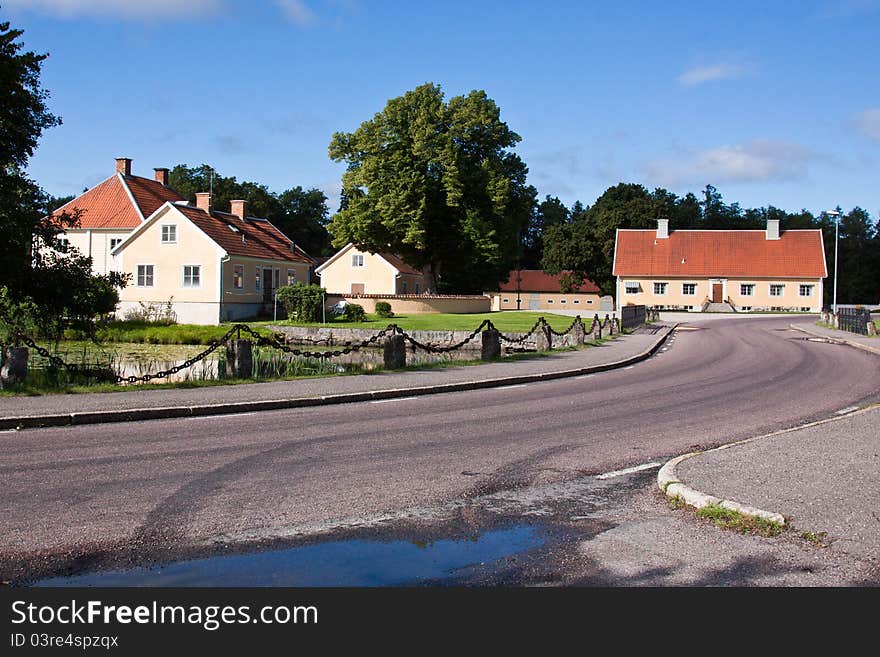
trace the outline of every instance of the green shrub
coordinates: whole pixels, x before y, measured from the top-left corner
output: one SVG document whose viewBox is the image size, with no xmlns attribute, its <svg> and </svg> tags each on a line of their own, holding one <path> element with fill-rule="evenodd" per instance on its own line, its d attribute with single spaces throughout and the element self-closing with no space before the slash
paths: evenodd
<svg viewBox="0 0 880 657">
<path fill-rule="evenodd" d="M 362 305 L 349 303 L 345 306 L 344 315 L 345 321 L 352 322 L 365 322 L 366 314 Z"/>
<path fill-rule="evenodd" d="M 380 318 L 390 318 L 394 317 L 394 313 L 392 311 L 391 306 L 389 302 L 382 301 L 378 301 L 375 305 L 375 311 L 376 315 Z"/>
<path fill-rule="evenodd" d="M 276 299 L 284 308 L 287 313 L 288 318 L 300 322 L 322 322 L 322 316 L 324 297 L 326 290 L 318 285 L 305 285 L 298 282 L 292 285 L 279 287 L 276 292 Z"/>
</svg>

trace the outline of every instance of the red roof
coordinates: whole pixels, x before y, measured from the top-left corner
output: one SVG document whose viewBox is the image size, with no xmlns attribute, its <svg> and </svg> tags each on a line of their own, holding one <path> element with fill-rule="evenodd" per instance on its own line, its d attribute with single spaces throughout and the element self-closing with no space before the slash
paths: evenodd
<svg viewBox="0 0 880 657">
<path fill-rule="evenodd" d="M 783 231 L 778 240 L 768 240 L 764 230 L 680 230 L 671 232 L 668 238 L 658 239 L 655 230 L 622 230 L 617 231 L 613 276 L 713 277 L 782 278 L 818 278 L 827 276 L 821 230 L 816 229 Z"/>
<path fill-rule="evenodd" d="M 291 252 L 292 241 L 271 223 L 264 219 L 249 217 L 246 222 L 233 215 L 215 211 L 209 214 L 202 210 L 191 206 L 175 205 L 177 209 L 230 255 L 267 259 L 299 262 L 314 264 L 313 259 L 298 246 Z"/>
<path fill-rule="evenodd" d="M 541 270 L 514 270 L 510 272 L 508 280 L 499 286 L 499 291 L 514 292 L 518 289 L 522 292 L 539 292 L 560 293 L 560 276 L 571 272 L 565 271 L 555 277 Z M 601 294 L 600 288 L 593 282 L 587 280 L 572 292 L 589 294 L 590 293 Z M 517 288 L 517 272 L 520 278 L 519 288 Z"/>
<path fill-rule="evenodd" d="M 108 228 L 113 229 L 133 229 L 137 227 L 167 200 L 172 202 L 184 200 L 176 191 L 154 180 L 135 176 L 121 176 L 116 174 L 80 195 L 52 214 L 56 216 L 63 211 L 81 210 L 79 228 L 86 229 Z"/>
<path fill-rule="evenodd" d="M 398 256 L 388 253 L 383 252 L 378 254 L 402 273 L 410 275 L 423 276 L 423 272 L 418 271 L 406 263 L 400 258 Z"/>
</svg>

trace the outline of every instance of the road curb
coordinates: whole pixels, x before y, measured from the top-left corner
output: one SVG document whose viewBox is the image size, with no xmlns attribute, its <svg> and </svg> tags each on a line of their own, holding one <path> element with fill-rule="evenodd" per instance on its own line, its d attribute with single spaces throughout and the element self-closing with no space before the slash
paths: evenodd
<svg viewBox="0 0 880 657">
<path fill-rule="evenodd" d="M 812 331 L 805 327 L 790 324 L 788 328 L 805 333 L 814 337 L 822 338 L 838 344 L 844 344 L 872 353 L 876 355 L 880 355 L 880 348 L 877 348 L 862 344 L 858 342 L 835 336 L 829 336 L 818 332 Z"/>
<path fill-rule="evenodd" d="M 690 487 L 677 476 L 676 466 L 685 460 L 709 453 L 723 450 L 760 440 L 820 425 L 843 420 L 851 416 L 863 413 L 878 408 L 877 404 L 871 405 L 842 415 L 811 422 L 798 426 L 729 443 L 709 450 L 686 453 L 672 459 L 662 466 L 657 475 L 658 488 L 669 498 L 680 497 L 688 505 L 698 509 L 713 504 L 747 515 L 763 518 L 784 526 L 788 524 L 783 514 L 756 508 L 731 500 L 723 499 Z"/>
<path fill-rule="evenodd" d="M 11 417 L 0 418 L 0 430 L 50 427 L 189 417 L 196 417 L 310 407 L 428 395 L 501 387 L 566 378 L 622 368 L 645 360 L 657 352 L 678 324 L 666 328 L 654 344 L 639 354 L 619 361 L 570 370 L 539 373 L 410 388 L 400 388 L 322 396 L 242 402 L 229 402 L 206 405 L 81 412 L 77 413 Z"/>
</svg>

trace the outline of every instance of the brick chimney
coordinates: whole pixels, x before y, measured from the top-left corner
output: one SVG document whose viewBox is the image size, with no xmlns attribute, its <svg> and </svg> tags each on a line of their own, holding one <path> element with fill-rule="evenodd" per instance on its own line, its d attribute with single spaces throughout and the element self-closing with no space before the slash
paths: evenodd
<svg viewBox="0 0 880 657">
<path fill-rule="evenodd" d="M 669 236 L 669 222 L 668 218 L 659 218 L 657 221 L 658 223 L 656 235 L 657 239 L 667 239 Z"/>
<path fill-rule="evenodd" d="M 169 168 L 154 168 L 155 176 L 155 180 L 164 186 L 168 186 L 169 182 Z"/>
<path fill-rule="evenodd" d="M 196 207 L 201 210 L 205 211 L 206 213 L 210 213 L 211 209 L 211 194 L 208 192 L 203 192 L 199 193 L 196 193 Z"/>
<path fill-rule="evenodd" d="M 231 210 L 231 214 L 237 217 L 243 221 L 247 221 L 247 210 L 248 202 L 245 200 L 230 200 Z"/>
<path fill-rule="evenodd" d="M 131 176 L 131 166 L 132 160 L 129 158 L 121 158 L 115 158 L 116 168 L 116 172 L 125 176 Z"/>
<path fill-rule="evenodd" d="M 780 240 L 780 219 L 768 219 L 766 229 L 766 240 Z"/>
</svg>

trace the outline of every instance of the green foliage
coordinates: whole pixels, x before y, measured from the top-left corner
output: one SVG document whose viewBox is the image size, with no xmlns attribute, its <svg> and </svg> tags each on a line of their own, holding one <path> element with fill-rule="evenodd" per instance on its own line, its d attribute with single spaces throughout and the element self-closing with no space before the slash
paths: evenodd
<svg viewBox="0 0 880 657">
<path fill-rule="evenodd" d="M 381 301 L 377 301 L 375 305 L 375 314 L 380 318 L 391 318 L 395 316 L 392 310 L 390 302 Z"/>
<path fill-rule="evenodd" d="M 329 147 L 330 158 L 348 165 L 342 179 L 344 203 L 329 225 L 336 247 L 351 242 L 370 252 L 392 251 L 413 267 L 428 270 L 427 291 L 479 292 L 505 278 L 518 256 L 520 236 L 527 226 L 537 191 L 526 183 L 527 166 L 510 150 L 521 138 L 500 120 L 500 109 L 482 90 L 445 100 L 439 85 L 424 84 L 400 97 L 389 100 L 384 110 L 365 122 L 353 133 L 335 133 Z"/>
<path fill-rule="evenodd" d="M 324 296 L 326 291 L 318 285 L 307 285 L 297 282 L 292 285 L 280 287 L 276 292 L 276 299 L 284 308 L 289 318 L 298 322 L 322 322 Z"/>
<path fill-rule="evenodd" d="M 220 175 L 205 163 L 195 168 L 179 163 L 169 173 L 169 184 L 185 198 L 194 201 L 196 193 L 213 189 L 212 205 L 215 210 L 228 211 L 232 199 L 247 199 L 249 214 L 269 220 L 296 244 L 312 256 L 330 255 L 332 249 L 329 233 L 326 228 L 329 218 L 326 195 L 318 188 L 305 190 L 300 185 L 278 193 L 271 192 L 265 185 Z"/>
<path fill-rule="evenodd" d="M 362 305 L 351 303 L 345 305 L 343 316 L 346 322 L 363 322 L 366 318 L 366 314 Z"/>
<path fill-rule="evenodd" d="M 773 537 L 778 535 L 784 530 L 784 526 L 777 522 L 757 516 L 749 515 L 723 507 L 719 504 L 709 504 L 696 512 L 698 517 L 708 519 L 717 527 L 743 534 L 753 534 L 765 537 Z"/>
<path fill-rule="evenodd" d="M 138 322 L 155 325 L 166 326 L 177 323 L 177 317 L 172 305 L 172 297 L 165 303 L 139 302 L 139 307 L 127 310 L 124 315 L 125 322 Z"/>
<path fill-rule="evenodd" d="M 7 340 L 16 333 L 59 340 L 66 329 L 73 328 L 86 334 L 94 334 L 96 316 L 112 312 L 118 301 L 117 288 L 126 285 L 127 279 L 116 272 L 102 277 L 91 274 L 91 259 L 75 251 L 60 253 L 58 237 L 63 229 L 78 225 L 79 217 L 75 214 L 44 217 L 57 201 L 52 199 L 22 173 L 44 129 L 60 124 L 60 119 L 49 113 L 46 106 L 47 92 L 41 88 L 39 78 L 42 62 L 47 57 L 29 52 L 21 53 L 22 45 L 16 42 L 23 32 L 10 29 L 7 22 L 0 25 L 0 143 L 0 239 L 5 249 L 0 262 L 0 286 L 3 292 L 0 307 L 0 329 Z"/>
</svg>

